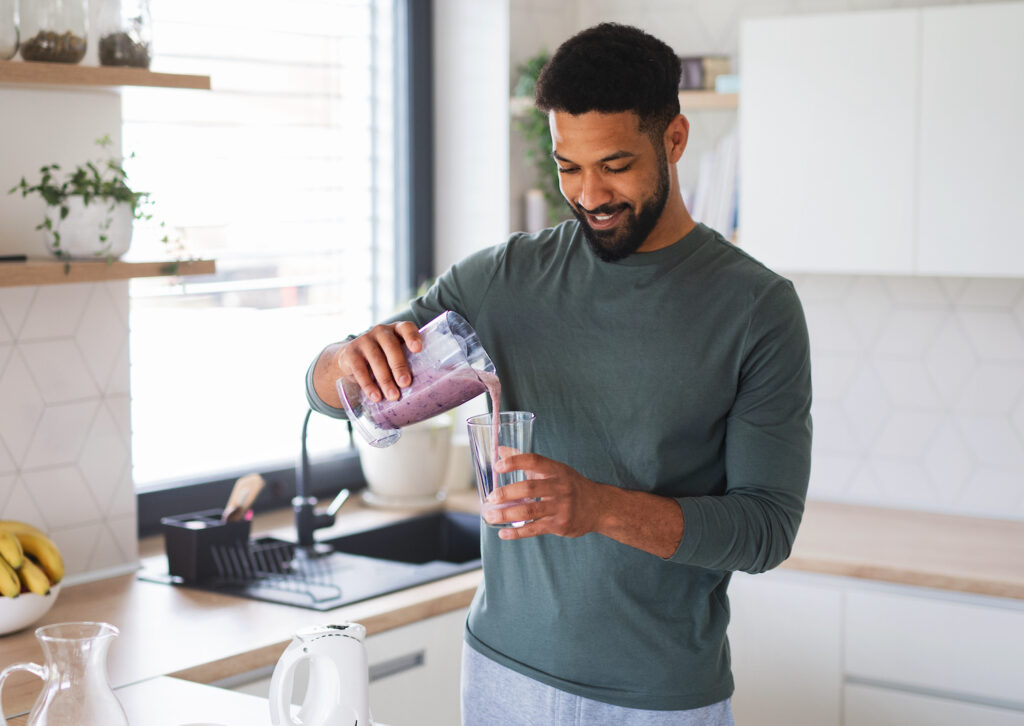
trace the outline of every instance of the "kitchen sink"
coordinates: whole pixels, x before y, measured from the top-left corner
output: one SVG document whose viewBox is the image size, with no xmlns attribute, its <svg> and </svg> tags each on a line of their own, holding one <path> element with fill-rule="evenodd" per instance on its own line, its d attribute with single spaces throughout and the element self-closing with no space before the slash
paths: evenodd
<svg viewBox="0 0 1024 726">
<path fill-rule="evenodd" d="M 459 564 L 474 562 L 479 566 L 480 552 L 480 516 L 453 512 L 440 512 L 420 516 L 326 541 L 337 552 L 411 564 L 421 565 L 436 561 Z"/>
<path fill-rule="evenodd" d="M 480 567 L 479 515 L 454 512 L 435 512 L 323 541 L 333 551 L 322 556 L 307 556 L 292 542 L 272 537 L 256 537 L 245 543 L 213 552 L 219 575 L 188 583 L 167 574 L 164 559 L 159 557 L 163 572 L 145 566 L 139 578 L 322 611 L 423 584 Z"/>
</svg>

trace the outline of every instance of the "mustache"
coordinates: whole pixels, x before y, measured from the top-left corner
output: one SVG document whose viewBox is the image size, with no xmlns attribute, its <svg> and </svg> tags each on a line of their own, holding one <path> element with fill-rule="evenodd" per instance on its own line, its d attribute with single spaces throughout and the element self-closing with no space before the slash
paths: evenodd
<svg viewBox="0 0 1024 726">
<path fill-rule="evenodd" d="M 592 210 L 590 210 L 581 205 L 576 202 L 575 206 L 582 211 L 588 214 L 595 215 L 611 215 L 621 210 L 630 208 L 628 204 L 612 205 L 608 204 L 600 206 Z"/>
</svg>

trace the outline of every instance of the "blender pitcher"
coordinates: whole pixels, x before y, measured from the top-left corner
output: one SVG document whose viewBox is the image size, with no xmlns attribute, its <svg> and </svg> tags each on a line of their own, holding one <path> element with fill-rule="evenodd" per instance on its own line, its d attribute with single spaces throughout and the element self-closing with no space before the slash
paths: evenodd
<svg viewBox="0 0 1024 726">
<path fill-rule="evenodd" d="M 496 391 L 497 379 L 494 366 L 471 326 L 457 313 L 446 311 L 420 329 L 422 348 L 419 353 L 405 352 L 412 375 L 412 385 L 401 390 L 398 401 L 383 400 L 375 402 L 365 396 L 354 377 L 348 376 L 336 380 L 336 387 L 349 419 L 357 430 L 371 445 L 382 448 L 395 443 L 401 436 L 401 427 L 419 422 L 452 409 L 488 390 Z"/>
<path fill-rule="evenodd" d="M 33 663 L 20 663 L 9 666 L 0 672 L 0 689 L 8 676 L 16 670 L 28 671 L 44 680 L 44 687 L 33 706 L 28 718 L 27 726 L 128 726 L 127 718 L 107 679 L 106 656 L 109 645 L 119 633 L 117 628 L 106 623 L 90 622 L 70 622 L 44 626 L 36 629 L 35 634 L 41 644 L 47 664 L 43 666 Z"/>
</svg>

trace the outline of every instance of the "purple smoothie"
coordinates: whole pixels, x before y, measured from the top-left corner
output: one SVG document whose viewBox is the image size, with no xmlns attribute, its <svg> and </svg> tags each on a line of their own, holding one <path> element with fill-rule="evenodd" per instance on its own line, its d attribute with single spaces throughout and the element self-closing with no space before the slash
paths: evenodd
<svg viewBox="0 0 1024 726">
<path fill-rule="evenodd" d="M 398 401 L 384 400 L 378 403 L 363 402 L 367 411 L 378 425 L 385 428 L 399 428 L 431 418 L 466 402 L 488 389 L 482 378 L 488 375 L 466 367 L 453 369 L 428 369 L 414 372 L 412 385 L 402 390 Z"/>
</svg>

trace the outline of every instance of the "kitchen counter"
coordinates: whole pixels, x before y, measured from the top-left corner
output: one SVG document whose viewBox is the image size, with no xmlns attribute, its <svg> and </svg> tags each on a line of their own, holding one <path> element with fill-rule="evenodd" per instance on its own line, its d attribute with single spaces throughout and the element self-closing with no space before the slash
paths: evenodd
<svg viewBox="0 0 1024 726">
<path fill-rule="evenodd" d="M 64 588 L 57 603 L 39 624 L 75 620 L 102 620 L 119 626 L 121 635 L 111 648 L 109 660 L 110 680 L 117 688 L 165 675 L 205 684 L 275 664 L 295 630 L 319 622 L 347 620 L 360 621 L 371 635 L 467 606 L 483 574 L 478 570 L 323 613 L 137 580 L 133 574 Z M 809 501 L 793 553 L 782 568 L 1006 597 L 1024 599 L 1024 522 L 971 518 Z M 354 501 L 346 505 L 337 525 L 323 536 L 334 536 L 406 516 L 410 512 L 373 510 Z M 40 686 L 39 679 L 17 672 L 4 685 L 4 709 L 9 715 L 28 711 Z M 31 628 L 0 638 L 0 665 L 42 658 Z M 254 532 L 288 525 L 291 512 L 256 516 Z M 161 538 L 145 538 L 139 545 L 143 556 L 160 556 Z M 471 509 L 474 496 L 453 498 L 454 508 Z"/>
<path fill-rule="evenodd" d="M 270 725 L 269 705 L 266 699 L 168 677 L 159 677 L 117 689 L 116 693 L 131 726 L 257 726 Z M 28 719 L 28 714 L 10 719 L 7 726 L 24 726 Z"/>
</svg>

